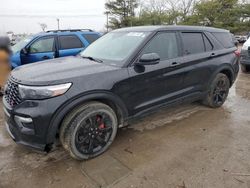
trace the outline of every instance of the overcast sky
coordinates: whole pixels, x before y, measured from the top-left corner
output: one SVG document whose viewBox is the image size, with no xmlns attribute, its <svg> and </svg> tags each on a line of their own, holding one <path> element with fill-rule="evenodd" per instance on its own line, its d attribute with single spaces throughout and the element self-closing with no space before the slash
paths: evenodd
<svg viewBox="0 0 250 188">
<path fill-rule="evenodd" d="M 60 29 L 79 28 L 89 28 L 97 30 L 103 30 L 105 26 L 106 22 L 106 18 L 104 14 L 104 6 L 105 0 L 0 0 L 0 33 L 2 34 L 8 31 L 13 31 L 16 33 L 34 33 L 42 31 L 38 23 L 45 23 L 48 25 L 48 29 L 57 29 L 57 23 L 56 18 L 60 18 Z"/>
</svg>

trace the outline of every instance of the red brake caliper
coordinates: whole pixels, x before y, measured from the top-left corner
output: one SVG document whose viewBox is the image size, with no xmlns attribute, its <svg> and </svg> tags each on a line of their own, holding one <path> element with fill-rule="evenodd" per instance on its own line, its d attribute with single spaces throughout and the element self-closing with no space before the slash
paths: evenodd
<svg viewBox="0 0 250 188">
<path fill-rule="evenodd" d="M 102 117 L 98 115 L 97 118 L 97 122 L 100 123 L 99 127 L 97 128 L 101 129 L 104 129 L 105 127 L 104 121 L 103 123 L 102 121 Z"/>
</svg>

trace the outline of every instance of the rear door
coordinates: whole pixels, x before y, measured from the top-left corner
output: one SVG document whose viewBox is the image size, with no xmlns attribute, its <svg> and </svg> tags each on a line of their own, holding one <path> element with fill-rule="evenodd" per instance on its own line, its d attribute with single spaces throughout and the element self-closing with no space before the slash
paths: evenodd
<svg viewBox="0 0 250 188">
<path fill-rule="evenodd" d="M 76 55 L 85 48 L 85 46 L 81 40 L 79 39 L 77 35 L 71 34 L 73 35 L 60 35 L 58 36 L 59 48 L 59 57 L 70 56 L 74 56 Z"/>
<path fill-rule="evenodd" d="M 32 42 L 28 47 L 28 52 L 29 53 L 25 54 L 20 53 L 22 65 L 35 62 L 41 61 L 49 59 L 53 59 L 55 57 L 56 47 L 55 37 L 56 36 L 53 35 L 49 36 L 41 37 Z"/>
<path fill-rule="evenodd" d="M 189 92 L 188 94 L 199 97 L 200 94 L 206 89 L 206 85 L 210 78 L 211 77 L 212 69 L 214 58 L 216 55 L 214 51 L 214 48 L 211 42 L 206 35 L 202 32 L 187 32 L 183 31 L 181 33 L 183 52 L 183 56 L 184 78 L 184 87 L 189 88 L 190 88 Z"/>
</svg>

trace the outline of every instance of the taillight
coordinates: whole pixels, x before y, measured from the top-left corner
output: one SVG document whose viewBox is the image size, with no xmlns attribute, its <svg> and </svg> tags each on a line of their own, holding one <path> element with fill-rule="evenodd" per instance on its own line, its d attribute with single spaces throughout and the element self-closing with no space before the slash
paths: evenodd
<svg viewBox="0 0 250 188">
<path fill-rule="evenodd" d="M 234 54 L 238 57 L 240 57 L 240 50 L 236 50 L 235 52 L 234 50 Z"/>
</svg>

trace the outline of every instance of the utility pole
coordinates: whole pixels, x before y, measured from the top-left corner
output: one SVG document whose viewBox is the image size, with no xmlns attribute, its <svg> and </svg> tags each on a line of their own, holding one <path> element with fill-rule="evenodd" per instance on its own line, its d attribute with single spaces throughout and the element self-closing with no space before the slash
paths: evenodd
<svg viewBox="0 0 250 188">
<path fill-rule="evenodd" d="M 107 21 L 106 25 L 107 29 L 107 33 L 109 30 L 109 16 L 110 12 L 108 11 L 105 12 L 105 13 L 107 17 Z"/>
<path fill-rule="evenodd" d="M 59 31 L 60 29 L 60 20 L 61 19 L 57 18 L 57 25 Z"/>
</svg>

